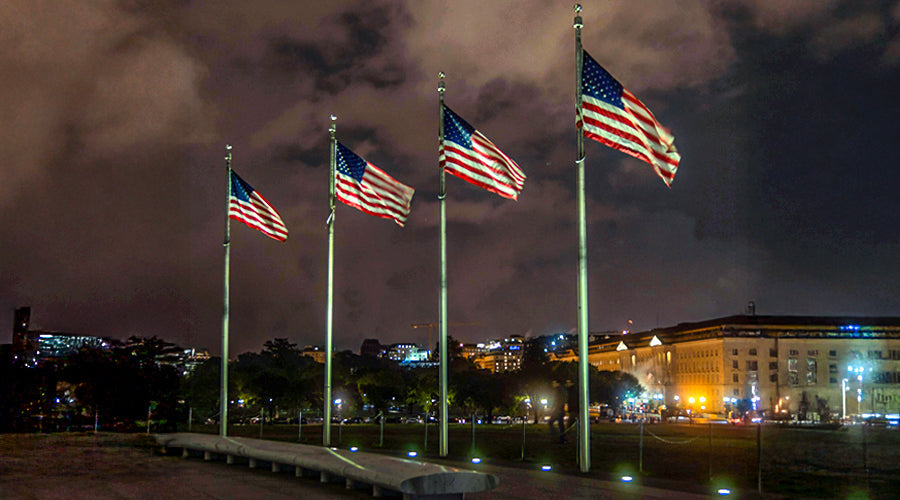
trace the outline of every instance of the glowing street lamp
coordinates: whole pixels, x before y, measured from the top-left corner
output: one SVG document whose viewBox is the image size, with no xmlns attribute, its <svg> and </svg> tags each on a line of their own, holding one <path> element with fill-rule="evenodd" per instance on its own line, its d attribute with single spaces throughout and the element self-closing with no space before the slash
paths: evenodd
<svg viewBox="0 0 900 500">
<path fill-rule="evenodd" d="M 846 420 L 846 395 L 848 379 L 843 377 L 841 385 L 842 392 L 841 397 L 842 395 L 842 420 Z"/>
</svg>

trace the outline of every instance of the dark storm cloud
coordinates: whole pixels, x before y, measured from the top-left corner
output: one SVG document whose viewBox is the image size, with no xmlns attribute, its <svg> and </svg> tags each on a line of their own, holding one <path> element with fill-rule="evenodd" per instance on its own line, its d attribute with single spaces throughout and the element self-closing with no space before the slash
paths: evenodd
<svg viewBox="0 0 900 500">
<path fill-rule="evenodd" d="M 267 65 L 273 71 L 279 71 L 294 75 L 301 72 L 315 76 L 315 89 L 332 94 L 336 94 L 351 85 L 367 83 L 378 89 L 403 85 L 407 72 L 400 59 L 384 58 L 379 64 L 369 65 L 370 61 L 377 59 L 396 42 L 391 36 L 396 29 L 393 25 L 404 21 L 405 16 L 397 14 L 397 8 L 374 5 L 359 12 L 343 12 L 334 16 L 334 20 L 326 23 L 326 36 L 313 40 L 296 39 L 286 35 L 279 36 L 271 39 Z"/>
<path fill-rule="evenodd" d="M 427 334 L 409 324 L 436 322 L 438 292 L 437 73 L 447 72 L 446 103 L 518 162 L 529 176 L 518 202 L 507 201 L 451 176 L 447 179 L 449 321 L 478 323 L 449 333 L 471 341 L 517 333 L 565 332 L 575 325 L 574 67 L 571 5 L 540 0 L 429 2 L 99 2 L 74 4 L 14 0 L 0 5 L 0 134 L 4 188 L 0 193 L 0 325 L 11 323 L 11 308 L 31 304 L 35 327 L 117 336 L 152 335 L 217 351 L 221 334 L 224 202 L 224 144 L 233 144 L 233 167 L 278 209 L 291 232 L 286 244 L 278 243 L 241 224 L 232 224 L 231 352 L 258 350 L 267 339 L 284 336 L 301 345 L 324 343 L 328 198 L 329 115 L 337 115 L 337 138 L 353 150 L 417 191 L 405 229 L 339 204 L 335 232 L 335 344 L 355 350 L 364 337 L 425 343 Z M 584 47 L 672 129 L 684 160 L 670 190 L 643 163 L 591 141 L 586 142 L 591 330 L 645 328 L 738 313 L 753 299 L 762 313 L 897 315 L 898 177 L 889 148 L 898 142 L 896 88 L 900 88 L 900 3 L 814 0 L 713 2 L 646 1 L 585 3 Z"/>
</svg>

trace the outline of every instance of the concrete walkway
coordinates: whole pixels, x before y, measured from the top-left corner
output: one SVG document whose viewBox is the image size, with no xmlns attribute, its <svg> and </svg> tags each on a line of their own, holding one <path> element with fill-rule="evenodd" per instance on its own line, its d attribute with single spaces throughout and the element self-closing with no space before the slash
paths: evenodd
<svg viewBox="0 0 900 500">
<path fill-rule="evenodd" d="M 185 499 L 278 499 L 301 498 L 305 500 L 341 498 L 371 499 L 371 489 L 347 490 L 342 483 L 323 484 L 312 478 L 297 478 L 291 473 L 278 473 L 215 461 L 154 455 L 149 448 L 136 447 L 133 435 L 0 435 L 0 499 Z M 695 493 L 616 481 L 607 481 L 538 470 L 482 464 L 472 468 L 499 476 L 499 486 L 493 491 L 467 494 L 466 498 L 481 499 L 621 499 L 644 498 L 688 499 L 710 498 L 715 494 L 702 494 L 703 488 L 695 489 Z M 733 494 L 727 498 L 758 498 L 749 494 Z"/>
</svg>

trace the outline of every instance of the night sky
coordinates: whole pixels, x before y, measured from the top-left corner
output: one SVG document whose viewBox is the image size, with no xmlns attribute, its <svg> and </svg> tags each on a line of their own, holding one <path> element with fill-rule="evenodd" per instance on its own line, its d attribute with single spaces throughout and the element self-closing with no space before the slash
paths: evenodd
<svg viewBox="0 0 900 500">
<path fill-rule="evenodd" d="M 465 341 L 574 331 L 576 324 L 576 234 L 573 1 L 493 1 L 96 1 L 4 0 L 0 8 L 0 342 L 10 342 L 14 307 L 32 306 L 32 328 L 116 337 L 151 336 L 220 353 L 225 197 L 224 145 L 233 144 L 233 168 L 280 212 L 291 234 L 282 244 L 236 221 L 231 222 L 231 353 L 260 350 L 264 341 L 283 336 L 300 345 L 325 344 L 329 115 L 337 115 L 337 139 L 416 191 L 406 228 L 339 204 L 336 216 L 334 347 L 357 350 L 363 338 L 426 343 L 427 331 L 409 325 L 438 321 L 438 71 L 446 72 L 446 103 L 520 164 L 528 177 L 517 203 L 447 176 L 449 315 L 450 334 Z M 900 142 L 900 1 L 741 0 L 727 1 L 660 1 L 584 2 L 583 47 L 670 128 L 683 159 L 670 189 L 648 165 L 593 141 L 585 141 L 587 164 L 590 331 L 642 330 L 742 313 L 752 299 L 759 314 L 900 316 L 900 164 L 892 151 Z"/>
</svg>

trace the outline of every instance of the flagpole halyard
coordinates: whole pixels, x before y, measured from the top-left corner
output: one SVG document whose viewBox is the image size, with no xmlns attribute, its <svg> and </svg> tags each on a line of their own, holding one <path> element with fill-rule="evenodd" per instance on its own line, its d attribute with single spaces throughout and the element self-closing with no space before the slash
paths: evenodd
<svg viewBox="0 0 900 500">
<path fill-rule="evenodd" d="M 333 325 L 334 255 L 334 240 L 336 153 L 336 116 L 331 115 L 331 124 L 329 128 L 330 144 L 329 216 L 327 221 L 328 231 L 328 258 L 327 281 L 327 300 L 325 356 L 325 377 L 323 423 L 323 446 L 331 446 L 332 375 Z"/>
<path fill-rule="evenodd" d="M 440 382 L 440 456 L 445 458 L 448 454 L 448 363 L 447 308 L 447 262 L 446 239 L 446 197 L 445 174 L 443 163 L 440 158 L 444 145 L 444 99 L 445 85 L 444 81 L 445 73 L 439 72 L 440 83 L 438 87 L 440 116 L 439 123 L 439 183 L 440 241 L 439 330 Z"/>
<path fill-rule="evenodd" d="M 587 249 L 584 150 L 582 127 L 582 78 L 583 52 L 581 38 L 581 31 L 583 24 L 581 13 L 582 7 L 577 3 L 574 7 L 575 14 L 573 26 L 575 30 L 576 84 L 576 134 L 577 138 L 576 169 L 576 185 L 577 223 L 579 240 L 578 249 L 578 275 L 577 282 L 578 320 L 579 386 L 579 441 L 577 458 L 581 472 L 588 472 L 590 468 L 589 376 L 588 348 L 589 322 L 588 310 Z"/>
<path fill-rule="evenodd" d="M 228 409 L 228 384 L 229 320 L 229 306 L 230 300 L 229 293 L 230 271 L 230 203 L 232 182 L 231 175 L 232 145 L 226 145 L 226 197 L 225 212 L 224 249 L 224 301 L 222 329 L 222 348 L 220 382 L 220 407 L 219 412 L 220 430 L 220 437 L 227 437 Z"/>
</svg>

